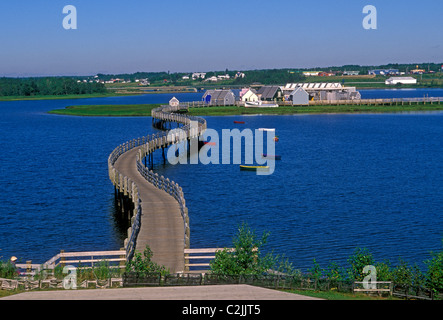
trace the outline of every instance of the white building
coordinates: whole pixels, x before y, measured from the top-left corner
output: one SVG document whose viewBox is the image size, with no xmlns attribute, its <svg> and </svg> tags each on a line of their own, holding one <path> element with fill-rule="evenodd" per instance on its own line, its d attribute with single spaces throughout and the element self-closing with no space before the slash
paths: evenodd
<svg viewBox="0 0 443 320">
<path fill-rule="evenodd" d="M 179 105 L 179 100 L 175 97 L 174 97 L 169 101 L 169 105 L 172 106 L 178 107 Z"/>
<path fill-rule="evenodd" d="M 388 79 L 385 82 L 386 85 L 407 84 L 417 84 L 417 79 L 416 79 L 412 77 L 392 77 Z"/>
<path fill-rule="evenodd" d="M 203 81 L 208 82 L 210 81 L 211 82 L 217 82 L 218 80 L 219 79 L 215 76 L 211 76 L 213 77 L 210 77 Z"/>
<path fill-rule="evenodd" d="M 204 79 L 206 77 L 206 73 L 193 73 L 192 75 L 192 79 L 194 80 L 198 78 Z"/>
</svg>

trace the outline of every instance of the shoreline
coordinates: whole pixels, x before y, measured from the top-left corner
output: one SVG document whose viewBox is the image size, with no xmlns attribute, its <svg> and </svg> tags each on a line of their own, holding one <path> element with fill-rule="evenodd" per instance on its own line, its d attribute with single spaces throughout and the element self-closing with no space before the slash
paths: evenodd
<svg viewBox="0 0 443 320">
<path fill-rule="evenodd" d="M 226 106 L 202 108 L 189 108 L 188 114 L 194 116 L 230 116 L 263 115 L 285 115 L 330 114 L 371 114 L 394 113 L 424 112 L 443 111 L 443 104 L 415 104 L 411 105 L 402 105 L 387 106 L 383 105 L 377 106 L 369 105 L 342 105 L 334 106 L 326 105 L 304 106 L 283 106 L 276 108 L 249 108 L 233 106 Z M 48 111 L 49 114 L 74 116 L 85 116 L 89 117 L 93 116 L 110 117 L 150 117 L 152 109 L 160 106 L 160 104 L 136 104 L 132 105 L 85 105 L 69 106 L 63 109 L 56 109 Z"/>
<path fill-rule="evenodd" d="M 117 89 L 108 89 L 107 93 L 80 94 L 62 95 L 49 95 L 45 96 L 41 95 L 37 96 L 0 96 L 0 102 L 5 101 L 18 101 L 41 100 L 85 99 L 88 98 L 104 98 L 108 97 L 129 96 L 135 96 L 148 94 L 183 93 L 192 93 L 192 91 L 174 90 L 161 90 L 148 91 L 151 89 L 149 87 L 142 89 L 138 89 L 134 91 L 121 92 L 117 92 Z M 424 86 L 413 86 L 391 87 L 379 87 L 375 86 L 371 87 L 357 87 L 357 90 L 399 90 L 430 89 L 428 90 L 437 89 L 443 89 L 443 87 L 439 86 L 434 87 Z M 157 87 L 152 89 L 159 89 Z"/>
</svg>

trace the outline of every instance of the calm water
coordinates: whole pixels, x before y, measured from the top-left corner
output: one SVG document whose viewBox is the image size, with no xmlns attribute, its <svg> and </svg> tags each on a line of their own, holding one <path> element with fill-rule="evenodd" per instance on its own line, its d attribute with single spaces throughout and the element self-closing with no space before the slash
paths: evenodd
<svg viewBox="0 0 443 320">
<path fill-rule="evenodd" d="M 238 224 L 246 221 L 257 233 L 270 232 L 268 249 L 285 255 L 299 268 L 311 267 L 313 258 L 324 265 L 333 260 L 343 264 L 356 246 L 369 248 L 377 260 L 387 259 L 395 263 L 399 257 L 417 264 L 430 257 L 428 252 L 442 248 L 443 164 L 443 113 L 411 113 L 407 114 L 320 115 L 207 117 L 209 127 L 218 130 L 234 128 L 233 120 L 246 120 L 245 128 L 274 127 L 280 139 L 275 152 L 283 156 L 272 176 L 258 176 L 251 172 L 240 172 L 237 165 L 161 165 L 159 153 L 157 170 L 180 184 L 184 190 L 190 215 L 192 247 L 229 246 Z M 75 104 L 100 104 L 161 103 L 169 101 L 171 94 L 96 99 L 0 102 L 1 168 L 0 182 L 3 187 L 3 200 L 0 209 L 0 254 L 5 260 L 14 254 L 23 261 L 31 259 L 37 263 L 46 261 L 62 249 L 69 251 L 94 250 L 112 250 L 122 247 L 125 230 L 114 213 L 113 188 L 108 178 L 107 156 L 119 143 L 153 132 L 150 118 L 90 118 L 49 115 L 45 111 Z M 443 97 L 443 90 L 362 90 L 362 97 L 421 97 L 425 95 Z M 202 93 L 174 95 L 181 101 L 200 100 Z"/>
</svg>

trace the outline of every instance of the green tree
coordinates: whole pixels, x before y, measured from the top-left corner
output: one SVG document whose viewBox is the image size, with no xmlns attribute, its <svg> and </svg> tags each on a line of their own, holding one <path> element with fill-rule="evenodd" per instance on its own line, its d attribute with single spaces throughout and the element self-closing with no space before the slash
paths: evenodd
<svg viewBox="0 0 443 320">
<path fill-rule="evenodd" d="M 374 265 L 374 260 L 372 254 L 365 248 L 356 248 L 353 253 L 348 260 L 350 267 L 348 270 L 348 274 L 351 280 L 356 281 L 363 281 L 364 277 L 366 276 L 363 272 L 364 267 L 368 265 Z"/>
<path fill-rule="evenodd" d="M 270 254 L 262 255 L 261 248 L 266 244 L 269 233 L 265 233 L 260 237 L 257 236 L 254 231 L 251 230 L 247 224 L 243 223 L 238 229 L 236 236 L 233 239 L 233 250 L 226 248 L 216 253 L 215 258 L 210 264 L 211 272 L 216 274 L 227 275 L 244 275 L 249 274 L 257 275 L 267 273 L 275 264 L 275 258 Z"/>
<path fill-rule="evenodd" d="M 427 267 L 426 276 L 427 283 L 430 288 L 436 292 L 443 292 L 443 251 L 431 254 L 431 259 L 424 261 Z"/>
</svg>

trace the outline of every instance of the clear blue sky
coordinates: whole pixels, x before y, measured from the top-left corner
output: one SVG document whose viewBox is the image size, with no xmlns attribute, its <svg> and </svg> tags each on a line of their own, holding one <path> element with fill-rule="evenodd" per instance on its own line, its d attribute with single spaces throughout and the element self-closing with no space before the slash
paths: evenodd
<svg viewBox="0 0 443 320">
<path fill-rule="evenodd" d="M 141 0 L 16 0 L 0 2 L 0 76 L 59 75 L 93 75 L 97 73 L 130 73 L 140 71 L 164 71 L 179 72 L 279 68 L 302 68 L 336 66 L 347 64 L 376 65 L 393 62 L 402 63 L 443 62 L 443 0 L 402 1 L 392 0 L 319 0 L 315 1 L 281 0 L 270 1 L 252 0 L 175 0 L 163 1 Z M 364 5 L 375 5 L 378 12 L 378 30 L 365 30 L 362 26 Z M 78 30 L 65 30 L 62 25 L 64 16 L 62 10 L 65 5 L 73 5 L 77 8 Z"/>
</svg>

